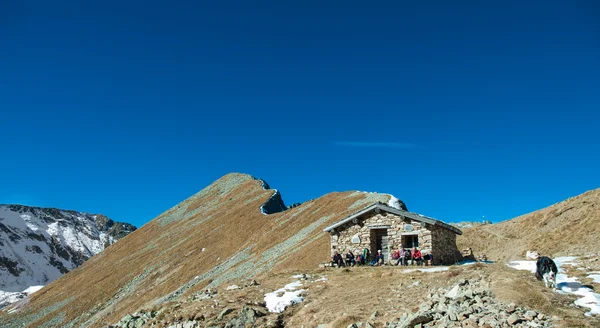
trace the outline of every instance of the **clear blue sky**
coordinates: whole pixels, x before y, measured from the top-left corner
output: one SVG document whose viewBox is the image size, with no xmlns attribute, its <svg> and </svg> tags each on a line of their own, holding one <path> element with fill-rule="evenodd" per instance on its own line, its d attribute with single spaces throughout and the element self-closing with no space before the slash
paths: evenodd
<svg viewBox="0 0 600 328">
<path fill-rule="evenodd" d="M 494 221 L 505 220 L 600 186 L 600 4 L 596 1 L 470 1 L 358 1 L 161 1 L 7 1 L 0 2 L 0 202 L 64 208 L 105 214 L 114 219 L 141 225 L 228 172 L 245 172 L 264 179 L 281 191 L 286 203 L 301 202 L 332 191 L 363 190 L 392 193 L 407 203 L 409 209 L 447 221 L 479 220 L 484 216 Z"/>
</svg>

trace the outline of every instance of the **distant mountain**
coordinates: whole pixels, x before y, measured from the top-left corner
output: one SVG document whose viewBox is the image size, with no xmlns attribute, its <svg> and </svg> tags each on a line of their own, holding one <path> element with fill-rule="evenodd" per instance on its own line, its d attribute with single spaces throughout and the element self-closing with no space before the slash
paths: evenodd
<svg viewBox="0 0 600 328">
<path fill-rule="evenodd" d="M 452 225 L 460 229 L 471 228 L 482 225 L 488 224 L 492 224 L 492 222 L 488 220 L 484 220 L 480 221 L 465 221 L 454 223 L 449 223 Z"/>
<path fill-rule="evenodd" d="M 287 271 L 313 269 L 330 258 L 330 236 L 322 229 L 375 202 L 382 202 L 403 208 L 404 204 L 388 194 L 357 192 L 335 192 L 287 209 L 278 191 L 269 187 L 265 182 L 245 174 L 228 174 L 162 214 L 100 254 L 89 259 L 85 264 L 35 293 L 5 312 L 0 311 L 0 328 L 5 321 L 7 327 L 18 326 L 104 327 L 117 322 L 125 315 L 151 306 L 184 301 L 205 288 L 214 288 L 239 279 L 255 279 Z"/>
<path fill-rule="evenodd" d="M 463 229 L 463 235 L 457 237 L 457 244 L 460 249 L 465 249 L 471 247 L 475 255 L 484 254 L 492 260 L 507 260 L 521 258 L 525 255 L 527 250 L 536 251 L 543 255 L 558 256 L 573 254 L 597 253 L 600 248 L 600 198 L 600 189 L 596 189 L 568 199 L 545 208 L 507 221 L 493 224 L 483 224 Z"/>
<path fill-rule="evenodd" d="M 91 214 L 62 209 L 32 207 L 20 205 L 0 205 L 0 291 L 9 292 L 20 292 L 31 286 L 40 285 L 45 285 L 82 264 L 86 260 L 136 229 L 132 224 L 116 222 L 103 215 L 97 214 Z"/>
</svg>

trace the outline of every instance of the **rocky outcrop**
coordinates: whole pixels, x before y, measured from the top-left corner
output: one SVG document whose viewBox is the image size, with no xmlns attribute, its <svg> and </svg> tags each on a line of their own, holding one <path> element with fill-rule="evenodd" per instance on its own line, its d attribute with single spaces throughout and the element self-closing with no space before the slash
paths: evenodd
<svg viewBox="0 0 600 328">
<path fill-rule="evenodd" d="M 275 190 L 275 192 L 269 199 L 269 200 L 262 205 L 261 210 L 263 214 L 271 214 L 281 212 L 286 210 L 287 208 L 284 203 L 280 193 L 279 191 Z"/>
<path fill-rule="evenodd" d="M 511 304 L 505 305 L 494 298 L 487 282 L 480 280 L 462 280 L 449 289 L 441 289 L 428 295 L 428 300 L 421 304 L 418 311 L 411 313 L 406 313 L 397 321 L 388 323 L 387 328 L 437 327 L 508 327 L 554 327 L 550 317 L 538 312 Z"/>
<path fill-rule="evenodd" d="M 224 322 L 224 328 L 237 328 L 256 327 L 257 319 L 268 315 L 264 310 L 256 307 L 243 306 L 239 311 L 233 314 L 233 309 L 229 308 L 222 310 L 218 316 L 212 320 L 201 314 L 191 319 L 183 320 L 177 320 L 165 326 L 171 328 L 188 328 L 203 327 L 212 322 Z M 150 327 L 162 327 L 166 325 L 158 320 L 163 315 L 164 309 L 157 311 L 144 311 L 128 314 L 122 318 L 119 322 L 114 325 L 108 326 L 114 328 L 127 328 Z M 218 326 L 223 328 L 223 325 Z"/>
<path fill-rule="evenodd" d="M 116 240 L 120 239 L 124 237 L 130 233 L 136 230 L 136 227 L 128 223 L 116 222 L 105 216 L 101 214 L 97 214 L 99 215 L 94 215 L 96 224 L 100 232 L 105 232 L 109 236 L 113 237 Z"/>
</svg>

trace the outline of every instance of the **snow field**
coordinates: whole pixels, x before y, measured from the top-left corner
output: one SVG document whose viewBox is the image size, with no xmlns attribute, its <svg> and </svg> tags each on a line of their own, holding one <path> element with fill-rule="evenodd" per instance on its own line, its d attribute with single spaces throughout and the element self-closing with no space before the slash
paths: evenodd
<svg viewBox="0 0 600 328">
<path fill-rule="evenodd" d="M 591 310 L 585 313 L 586 316 L 596 315 L 600 315 L 600 294 L 595 293 L 593 289 L 584 286 L 579 282 L 577 278 L 568 276 L 562 266 L 567 264 L 577 266 L 576 257 L 557 257 L 554 260 L 558 268 L 558 273 L 556 279 L 556 288 L 559 293 L 563 293 L 572 294 L 580 296 L 574 303 L 579 306 L 588 308 Z M 534 273 L 536 272 L 536 261 L 524 260 L 526 261 L 511 261 L 506 264 L 510 267 L 519 270 L 525 270 Z M 593 274 L 588 275 L 593 279 L 600 278 L 600 275 Z"/>
</svg>

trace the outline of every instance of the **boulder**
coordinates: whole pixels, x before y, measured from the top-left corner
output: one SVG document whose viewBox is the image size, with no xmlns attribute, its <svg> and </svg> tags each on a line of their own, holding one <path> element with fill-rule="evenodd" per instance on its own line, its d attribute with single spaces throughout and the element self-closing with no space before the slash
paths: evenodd
<svg viewBox="0 0 600 328">
<path fill-rule="evenodd" d="M 527 310 L 523 316 L 526 320 L 530 321 L 537 317 L 537 312 L 532 310 Z"/>
<path fill-rule="evenodd" d="M 433 313 L 429 312 L 424 312 L 426 313 L 416 313 L 408 317 L 399 327 L 404 328 L 412 328 L 419 324 L 424 324 L 432 321 L 433 319 Z"/>
<path fill-rule="evenodd" d="M 513 325 L 521 322 L 522 321 L 520 317 L 515 313 L 512 313 L 507 319 L 507 321 L 509 325 Z"/>
<path fill-rule="evenodd" d="M 459 294 L 460 287 L 457 283 L 451 290 L 445 294 L 445 297 L 449 299 L 453 299 L 457 298 Z"/>
</svg>

